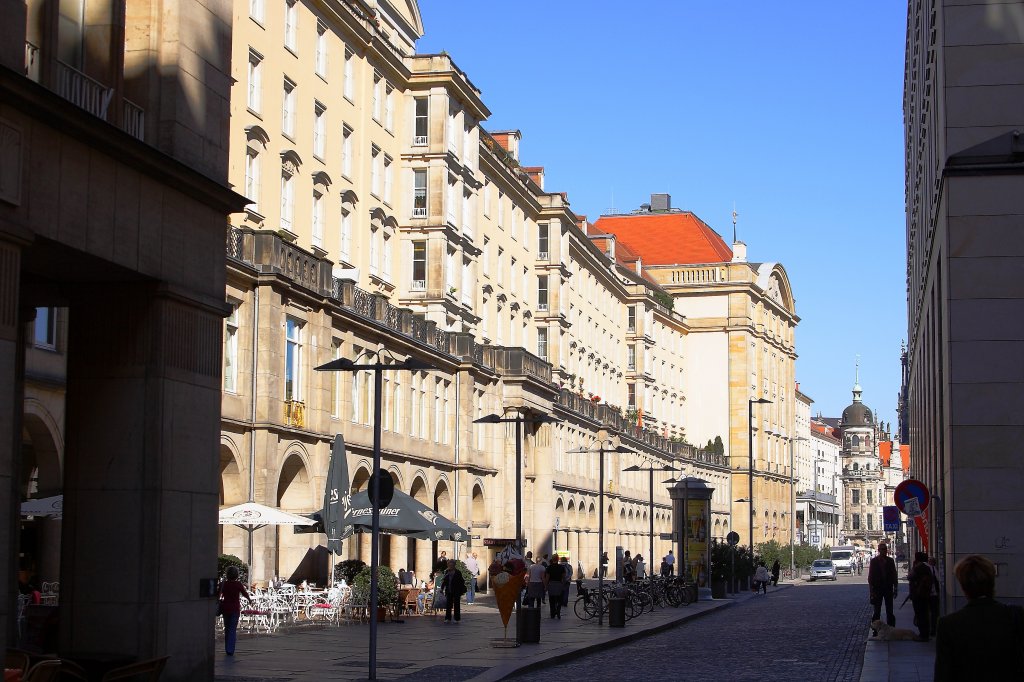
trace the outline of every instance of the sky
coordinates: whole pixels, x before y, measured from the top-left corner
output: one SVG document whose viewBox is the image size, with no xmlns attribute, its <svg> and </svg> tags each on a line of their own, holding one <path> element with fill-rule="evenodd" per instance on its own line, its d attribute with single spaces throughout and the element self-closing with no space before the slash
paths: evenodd
<svg viewBox="0 0 1024 682">
<path fill-rule="evenodd" d="M 748 245 L 749 261 L 781 261 L 792 283 L 798 316 L 796 376 L 803 392 L 814 400 L 811 413 L 837 417 L 851 401 L 857 361 L 864 402 L 895 429 L 901 342 L 906 336 L 905 237 L 902 99 L 906 6 L 899 2 L 836 3 L 795 0 L 777 3 L 706 0 L 659 0 L 631 3 L 602 0 L 519 0 L 513 3 L 475 0 L 419 0 L 425 34 L 416 47 L 419 53 L 447 52 L 480 90 L 492 114 L 484 129 L 522 131 L 520 162 L 545 167 L 545 190 L 567 192 L 572 210 L 592 221 L 612 210 L 627 212 L 650 200 L 650 193 L 670 192 L 673 207 L 693 211 L 731 244 L 733 208 L 738 212 L 738 237 Z"/>
</svg>

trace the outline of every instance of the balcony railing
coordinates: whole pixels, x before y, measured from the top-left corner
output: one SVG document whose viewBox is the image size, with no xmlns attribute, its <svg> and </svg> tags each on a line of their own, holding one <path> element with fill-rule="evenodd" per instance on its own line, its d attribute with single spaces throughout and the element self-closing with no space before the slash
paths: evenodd
<svg viewBox="0 0 1024 682">
<path fill-rule="evenodd" d="M 38 83 L 40 80 L 40 56 L 39 47 L 27 41 L 25 47 L 25 74 L 29 79 Z"/>
<path fill-rule="evenodd" d="M 144 109 L 126 99 L 124 99 L 123 106 L 122 127 L 127 133 L 140 140 L 144 139 Z"/>
<path fill-rule="evenodd" d="M 57 93 L 66 99 L 96 116 L 105 120 L 114 91 L 103 84 L 61 61 L 56 61 Z"/>
</svg>

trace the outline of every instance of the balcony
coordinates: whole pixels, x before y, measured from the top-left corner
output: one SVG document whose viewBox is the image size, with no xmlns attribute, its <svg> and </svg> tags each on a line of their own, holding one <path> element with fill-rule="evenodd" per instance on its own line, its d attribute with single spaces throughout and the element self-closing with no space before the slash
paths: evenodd
<svg viewBox="0 0 1024 682">
<path fill-rule="evenodd" d="M 427 209 L 424 207 L 414 207 L 412 211 L 412 218 L 427 218 Z"/>
<path fill-rule="evenodd" d="M 425 135 L 416 135 L 414 137 L 413 146 L 424 146 L 428 144 L 428 137 Z"/>
</svg>

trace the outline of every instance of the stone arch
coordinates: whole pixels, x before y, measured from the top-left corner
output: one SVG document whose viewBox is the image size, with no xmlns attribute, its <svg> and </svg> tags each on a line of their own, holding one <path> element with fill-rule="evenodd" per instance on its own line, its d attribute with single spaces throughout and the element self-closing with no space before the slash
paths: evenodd
<svg viewBox="0 0 1024 682">
<path fill-rule="evenodd" d="M 483 485 L 482 481 L 475 481 L 472 488 L 470 517 L 474 526 L 481 525 L 487 521 L 486 501 L 484 496 Z"/>
<path fill-rule="evenodd" d="M 275 495 L 275 505 L 286 511 L 299 513 L 313 508 L 315 495 L 307 454 L 301 446 L 293 448 L 283 461 L 278 473 Z M 276 562 L 273 562 L 275 575 L 290 576 L 299 565 L 309 549 L 319 542 L 318 536 L 297 534 L 289 527 L 271 527 L 276 534 Z"/>
<path fill-rule="evenodd" d="M 61 429 L 51 412 L 39 400 L 27 399 L 24 402 L 23 427 L 23 450 L 22 477 L 20 491 L 23 499 L 30 491 L 37 498 L 60 494 L 63 489 L 63 458 L 64 446 Z"/>
</svg>

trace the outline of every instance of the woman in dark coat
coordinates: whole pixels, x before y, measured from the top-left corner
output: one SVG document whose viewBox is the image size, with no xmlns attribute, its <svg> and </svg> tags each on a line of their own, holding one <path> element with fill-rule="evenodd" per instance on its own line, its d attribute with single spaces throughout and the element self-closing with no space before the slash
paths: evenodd
<svg viewBox="0 0 1024 682">
<path fill-rule="evenodd" d="M 461 596 L 467 592 L 465 580 L 461 573 L 456 567 L 456 562 L 453 560 L 448 560 L 447 569 L 442 579 L 442 590 L 446 598 L 445 613 L 445 622 L 452 622 L 453 606 L 454 608 L 454 621 L 459 622 L 461 617 L 460 608 L 460 602 Z"/>
<path fill-rule="evenodd" d="M 773 563 L 771 568 L 772 582 L 774 586 L 777 586 L 779 581 L 781 567 L 779 562 L 777 558 Z"/>
</svg>

